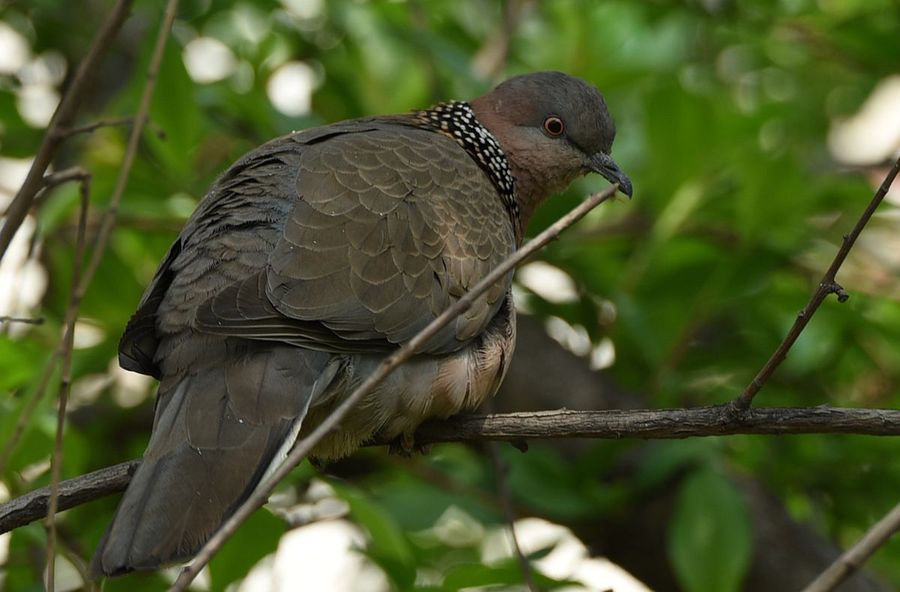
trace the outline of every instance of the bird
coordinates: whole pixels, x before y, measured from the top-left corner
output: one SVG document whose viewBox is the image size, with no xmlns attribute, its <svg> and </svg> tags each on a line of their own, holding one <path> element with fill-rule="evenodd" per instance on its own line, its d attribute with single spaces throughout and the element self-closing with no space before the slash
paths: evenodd
<svg viewBox="0 0 900 592">
<path fill-rule="evenodd" d="M 471 101 L 451 101 L 404 114 L 354 119 L 288 134 L 252 150 L 225 171 L 199 204 L 162 261 L 121 337 L 118 356 L 121 367 L 159 379 L 153 425 L 146 451 L 90 564 L 94 577 L 113 576 L 189 560 L 303 436 L 320 422 L 383 361 L 517 249 L 537 205 L 581 176 L 597 172 L 630 197 L 633 184 L 610 156 L 616 130 L 602 93 L 591 83 L 558 71 L 544 71 L 512 77 Z M 343 457 L 372 439 L 409 441 L 421 422 L 472 410 L 496 392 L 509 366 L 516 338 L 511 272 L 487 290 L 471 307 L 420 347 L 416 354 L 363 399 L 339 426 L 313 448 L 310 457 L 323 461 Z"/>
</svg>

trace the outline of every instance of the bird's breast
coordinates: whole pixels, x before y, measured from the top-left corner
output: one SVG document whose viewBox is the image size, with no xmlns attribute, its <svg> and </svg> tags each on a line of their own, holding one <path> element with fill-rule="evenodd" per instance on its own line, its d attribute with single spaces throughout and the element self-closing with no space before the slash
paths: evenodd
<svg viewBox="0 0 900 592">
<path fill-rule="evenodd" d="M 311 456 L 322 459 L 332 459 L 347 455 L 366 442 L 374 439 L 391 440 L 398 437 L 409 438 L 421 423 L 431 418 L 445 418 L 458 413 L 474 410 L 497 391 L 509 367 L 515 344 L 515 312 L 509 295 L 485 331 L 465 347 L 453 353 L 439 356 L 416 356 L 395 370 L 347 416 L 341 426 L 318 444 Z M 315 426 L 361 382 L 367 378 L 383 360 L 383 356 L 365 355 L 351 355 L 346 358 L 342 377 L 334 381 L 332 390 L 321 398 L 322 403 L 311 409 L 304 423 L 308 426 Z M 300 431 L 302 438 L 310 427 Z"/>
</svg>

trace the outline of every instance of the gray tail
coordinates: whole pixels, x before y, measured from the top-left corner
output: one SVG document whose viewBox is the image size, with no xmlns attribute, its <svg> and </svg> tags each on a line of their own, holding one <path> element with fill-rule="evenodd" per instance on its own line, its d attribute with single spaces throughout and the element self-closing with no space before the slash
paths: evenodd
<svg viewBox="0 0 900 592">
<path fill-rule="evenodd" d="M 147 570 L 191 558 L 229 516 L 249 496 L 271 464 L 280 462 L 292 443 L 312 399 L 324 390 L 336 372 L 328 354 L 279 345 L 228 339 L 213 350 L 207 350 L 196 358 L 205 362 L 175 377 L 163 375 L 158 396 L 153 432 L 143 460 L 129 484 L 113 520 L 99 544 L 90 567 L 94 577 L 123 574 L 135 570 Z"/>
</svg>

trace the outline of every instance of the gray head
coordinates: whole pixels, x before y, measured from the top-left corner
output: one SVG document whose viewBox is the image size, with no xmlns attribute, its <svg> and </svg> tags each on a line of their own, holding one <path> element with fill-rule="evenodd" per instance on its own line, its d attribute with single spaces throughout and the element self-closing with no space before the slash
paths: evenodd
<svg viewBox="0 0 900 592">
<path fill-rule="evenodd" d="M 618 167 L 610 155 L 616 131 L 602 94 L 594 87 L 580 79 L 561 72 L 548 71 L 528 74 L 512 78 L 502 83 L 489 93 L 470 102 L 476 117 L 496 137 L 509 161 L 516 179 L 518 195 L 525 223 L 535 207 L 552 193 L 562 190 L 577 177 L 593 172 L 599 173 L 612 183 L 618 183 L 621 191 L 630 197 L 632 193 L 631 181 Z"/>
</svg>

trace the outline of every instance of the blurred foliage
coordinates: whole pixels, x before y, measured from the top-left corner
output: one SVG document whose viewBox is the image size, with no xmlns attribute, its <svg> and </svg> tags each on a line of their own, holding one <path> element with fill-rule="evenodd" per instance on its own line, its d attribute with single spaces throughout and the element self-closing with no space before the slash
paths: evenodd
<svg viewBox="0 0 900 592">
<path fill-rule="evenodd" d="M 244 152 L 277 134 L 346 118 L 413 109 L 444 99 L 474 97 L 508 74 L 559 68 L 601 87 L 618 124 L 615 158 L 635 181 L 635 200 L 604 205 L 541 256 L 570 275 L 579 290 L 577 302 L 554 303 L 529 292 L 525 302 L 536 315 L 558 317 L 616 349 L 609 376 L 657 408 L 726 402 L 748 382 L 780 340 L 873 190 L 863 175 L 836 164 L 825 146 L 831 122 L 854 113 L 879 81 L 898 70 L 900 9 L 894 0 L 700 0 L 516 2 L 511 10 L 489 0 L 370 2 L 350 0 L 185 0 L 166 54 L 148 128 L 126 192 L 113 240 L 82 306 L 82 321 L 95 339 L 74 352 L 75 381 L 62 475 L 72 477 L 141 454 L 151 424 L 152 384 L 127 380 L 114 371 L 117 339 L 177 230 L 218 174 Z M 677 512 L 665 531 L 673 567 L 685 591 L 739 590 L 753 534 L 740 495 L 723 475 L 751 473 L 780 495 L 793 515 L 845 546 L 897 502 L 900 478 L 895 441 L 838 435 L 788 438 L 738 437 L 694 444 L 665 443 L 643 448 L 637 472 L 628 479 L 604 479 L 622 457 L 633 457 L 637 444 L 599 442 L 575 459 L 536 445 L 526 454 L 506 454 L 516 506 L 564 524 L 626 508 L 632 494 L 682 474 Z M 452 505 L 486 528 L 503 524 L 487 464 L 467 447 L 441 446 L 430 456 L 399 464 L 380 451 L 363 453 L 376 470 L 353 485 L 333 484 L 371 540 L 365 551 L 398 590 L 451 590 L 474 585 L 508 586 L 521 580 L 515 563 L 481 565 L 479 537 L 457 547 L 426 533 Z M 845 306 L 828 300 L 758 400 L 765 405 L 900 405 L 900 308 L 897 285 L 866 281 L 865 251 L 850 260 L 846 274 L 861 278 Z M 77 208 L 77 188 L 61 186 L 45 199 L 35 239 L 49 281 L 35 314 L 46 323 L 0 337 L 0 442 L 7 443 L 59 337 L 71 275 Z M 130 116 L 135 110 L 161 10 L 158 2 L 139 0 L 82 110 L 82 122 Z M 70 76 L 112 2 L 81 2 L 75 24 L 68 4 L 55 0 L 27 0 L 0 4 L 0 20 L 25 37 L 33 56 L 61 55 Z M 41 402 L 0 478 L 11 496 L 47 484 L 55 411 L 49 395 Z M 93 221 L 109 200 L 129 128 L 106 127 L 68 140 L 58 166 L 78 163 L 93 172 Z M 266 514 L 245 527 L 211 567 L 213 589 L 222 590 L 277 546 L 281 522 Z M 19 71 L 0 75 L 0 158 L 22 158 L 34 153 L 44 130 L 23 118 L 19 101 L 28 78 Z M 9 590 L 39 589 L 45 532 L 35 524 L 13 532 L 4 569 Z M 60 516 L 66 554 L 75 566 L 93 550 L 116 504 L 106 498 Z M 268 85 L 281 66 L 298 60 L 316 73 L 310 112 L 290 117 L 272 106 Z M 216 38 L 230 51 L 234 69 L 211 84 L 193 81 L 184 66 L 184 47 L 199 36 Z M 588 177 L 542 208 L 529 231 L 535 234 L 604 181 Z M 873 569 L 900 588 L 900 540 L 875 555 Z M 109 582 L 106 589 L 157 590 L 164 580 L 153 574 Z M 502 35 L 508 15 L 511 36 L 505 49 Z M 896 283 L 896 268 L 877 270 Z"/>
<path fill-rule="evenodd" d="M 677 574 L 686 591 L 737 591 L 741 589 L 741 579 L 748 565 L 752 551 L 749 520 L 740 493 L 728 479 L 710 469 L 701 469 L 694 472 L 685 479 L 681 486 L 673 521 L 669 529 L 669 552 Z"/>
</svg>

